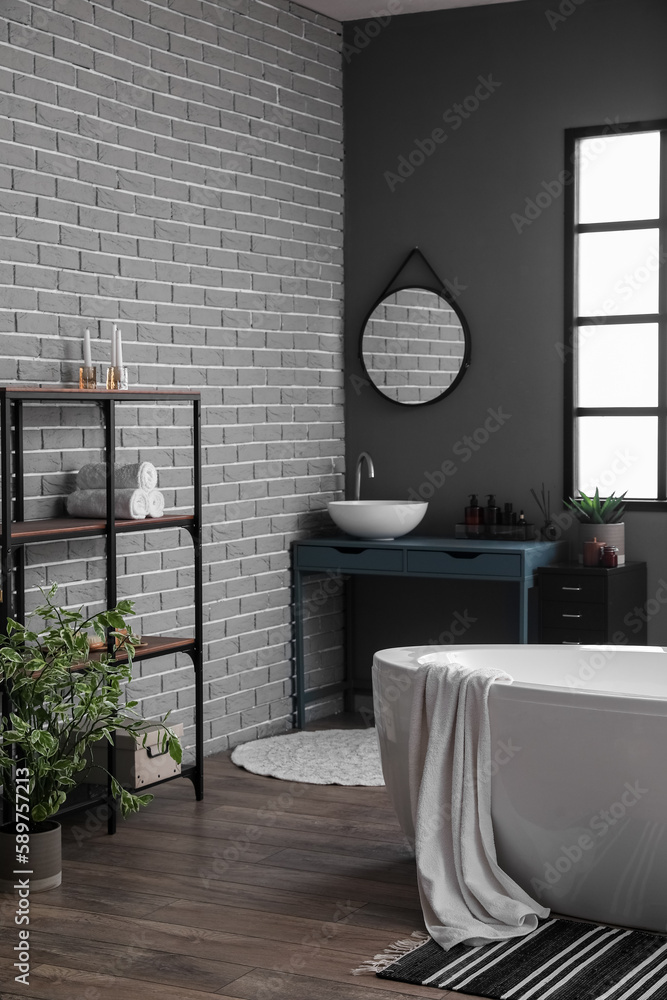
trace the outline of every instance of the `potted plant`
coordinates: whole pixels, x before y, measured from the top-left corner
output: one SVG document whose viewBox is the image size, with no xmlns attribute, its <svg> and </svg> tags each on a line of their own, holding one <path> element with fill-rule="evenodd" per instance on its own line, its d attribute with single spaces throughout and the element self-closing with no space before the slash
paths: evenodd
<svg viewBox="0 0 667 1000">
<path fill-rule="evenodd" d="M 580 490 L 580 496 L 565 501 L 565 506 L 573 512 L 579 521 L 579 552 L 581 553 L 584 541 L 598 540 L 596 541 L 618 548 L 618 565 L 625 564 L 625 525 L 622 519 L 625 509 L 624 500 L 626 493 L 616 497 L 613 493 L 601 500 L 598 487 L 593 497 L 589 497 Z"/>
<path fill-rule="evenodd" d="M 35 629 L 9 618 L 6 635 L 0 636 L 0 682 L 9 701 L 10 713 L 0 718 L 0 774 L 4 795 L 15 812 L 16 821 L 0 829 L 0 888 L 10 889 L 17 877 L 13 872 L 24 867 L 32 871 L 31 892 L 61 884 L 60 826 L 53 818 L 86 769 L 91 765 L 93 744 L 104 739 L 113 740 L 113 732 L 120 729 L 142 743 L 155 723 L 144 721 L 134 710 L 138 702 L 125 699 L 125 685 L 131 680 L 134 648 L 138 643 L 124 617 L 132 614 L 133 601 L 121 600 L 116 607 L 84 619 L 82 611 L 60 608 L 53 603 L 58 586 L 54 584 L 32 616 L 41 620 Z M 112 777 L 110 788 L 124 818 L 153 799 L 151 794 L 133 794 Z M 161 750 L 180 763 L 182 747 L 173 732 L 162 722 L 160 726 Z M 91 629 L 102 641 L 110 637 L 113 652 L 90 653 Z M 40 870 L 40 853 L 44 850 L 46 869 Z M 125 650 L 126 659 L 120 661 L 115 650 Z M 19 855 L 29 858 L 28 865 Z"/>
</svg>

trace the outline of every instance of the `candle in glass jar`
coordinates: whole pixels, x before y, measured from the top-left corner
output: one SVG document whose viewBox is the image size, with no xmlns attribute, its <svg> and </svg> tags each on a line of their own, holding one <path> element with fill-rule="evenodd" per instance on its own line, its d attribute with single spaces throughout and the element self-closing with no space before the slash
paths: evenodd
<svg viewBox="0 0 667 1000">
<path fill-rule="evenodd" d="M 618 551 L 617 547 L 611 546 L 605 546 L 602 553 L 601 560 L 601 565 L 607 568 L 614 568 L 618 566 Z"/>
</svg>

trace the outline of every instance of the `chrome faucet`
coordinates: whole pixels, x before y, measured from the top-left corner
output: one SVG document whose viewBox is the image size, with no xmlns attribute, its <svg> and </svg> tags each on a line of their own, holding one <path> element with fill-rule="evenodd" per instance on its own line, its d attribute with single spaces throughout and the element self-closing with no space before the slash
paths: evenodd
<svg viewBox="0 0 667 1000">
<path fill-rule="evenodd" d="M 367 465 L 367 469 L 369 478 L 374 478 L 375 474 L 373 461 L 370 455 L 367 452 L 363 451 L 358 456 L 356 467 L 355 488 L 354 500 L 360 500 L 361 482 L 361 473 L 362 463 L 365 461 Z"/>
</svg>

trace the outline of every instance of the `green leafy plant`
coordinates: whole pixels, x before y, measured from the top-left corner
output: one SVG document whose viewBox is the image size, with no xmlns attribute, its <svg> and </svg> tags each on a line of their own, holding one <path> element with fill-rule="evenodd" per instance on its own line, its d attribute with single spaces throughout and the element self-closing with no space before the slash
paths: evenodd
<svg viewBox="0 0 667 1000">
<path fill-rule="evenodd" d="M 17 766 L 28 776 L 29 822 L 33 828 L 55 814 L 77 782 L 75 775 L 91 766 L 91 745 L 105 738 L 113 742 L 114 731 L 121 730 L 145 745 L 148 728 L 156 727 L 135 713 L 136 701 L 125 700 L 125 686 L 132 678 L 133 653 L 138 641 L 126 624 L 125 616 L 133 614 L 133 601 L 121 600 L 116 607 L 85 619 L 81 610 L 62 609 L 52 602 L 58 588 L 55 583 L 44 596 L 45 604 L 37 608 L 30 619 L 39 618 L 41 627 L 36 630 L 9 618 L 6 635 L 0 636 L 0 680 L 10 701 L 10 714 L 0 719 L 0 773 L 4 793 L 15 808 L 24 797 L 24 784 L 17 789 Z M 152 800 L 152 794 L 133 794 L 112 777 L 112 793 L 124 818 Z M 182 751 L 179 740 L 162 721 L 159 747 L 180 763 Z M 91 656 L 88 633 L 92 630 L 102 641 L 110 639 L 113 652 L 103 651 Z M 128 659 L 117 660 L 115 650 L 123 649 Z"/>
<path fill-rule="evenodd" d="M 626 493 L 616 498 L 612 492 L 605 500 L 600 499 L 598 487 L 596 489 L 594 496 L 589 498 L 582 490 L 580 497 L 572 498 L 565 502 L 565 506 L 574 512 L 580 522 L 584 523 L 603 524 L 617 523 L 621 521 L 625 508 L 624 500 Z"/>
</svg>

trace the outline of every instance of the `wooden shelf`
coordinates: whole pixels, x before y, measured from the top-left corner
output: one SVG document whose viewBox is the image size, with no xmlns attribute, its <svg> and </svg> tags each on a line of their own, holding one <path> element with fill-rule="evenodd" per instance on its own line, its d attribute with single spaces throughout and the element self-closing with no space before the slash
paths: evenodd
<svg viewBox="0 0 667 1000">
<path fill-rule="evenodd" d="M 195 642 L 194 638 L 152 636 L 142 636 L 142 643 L 146 642 L 146 646 L 135 647 L 133 660 L 140 660 L 176 652 L 187 652 L 195 649 Z M 96 660 L 100 653 L 106 650 L 106 646 L 91 651 L 90 660 Z M 127 653 L 121 650 L 116 653 L 116 660 L 121 661 L 127 660 Z"/>
<path fill-rule="evenodd" d="M 183 638 L 155 636 L 143 636 L 141 641 L 146 641 L 148 645 L 135 648 L 134 656 L 134 660 L 144 659 L 165 654 L 193 650 L 196 642 L 193 638 Z M 121 651 L 117 655 L 118 661 L 127 659 L 127 654 Z"/>
<path fill-rule="evenodd" d="M 15 385 L 0 386 L 0 395 L 13 400 L 23 399 L 23 400 L 56 398 L 61 402 L 67 402 L 66 396 L 72 401 L 98 400 L 111 399 L 122 401 L 130 400 L 135 401 L 145 401 L 165 399 L 184 400 L 190 400 L 201 397 L 199 391 L 173 389 L 146 389 L 106 390 L 102 385 L 94 389 L 80 389 L 75 386 L 70 387 L 56 386 L 27 386 L 15 384 Z"/>
<path fill-rule="evenodd" d="M 194 650 L 196 641 L 192 638 L 179 638 L 155 636 L 142 636 L 147 645 L 135 648 L 134 660 L 142 660 L 172 653 L 187 652 Z M 102 649 L 91 649 L 89 660 L 94 661 L 98 659 L 102 652 L 106 652 L 106 646 Z M 73 664 L 69 668 L 71 672 L 80 672 L 86 669 L 87 663 L 82 662 Z M 123 651 L 117 651 L 115 659 L 121 663 L 127 660 L 127 653 Z M 40 675 L 42 671 L 36 671 L 31 675 L 35 678 Z"/>
<path fill-rule="evenodd" d="M 104 535 L 106 531 L 106 518 L 87 518 L 61 517 L 59 518 L 38 519 L 13 523 L 11 527 L 11 544 L 15 546 L 32 542 L 47 541 L 63 538 L 97 535 Z M 132 519 L 116 519 L 115 524 L 116 532 L 121 533 L 151 530 L 167 527 L 183 527 L 190 528 L 194 522 L 194 514 L 175 514 L 154 518 Z"/>
</svg>

